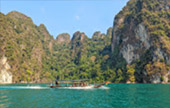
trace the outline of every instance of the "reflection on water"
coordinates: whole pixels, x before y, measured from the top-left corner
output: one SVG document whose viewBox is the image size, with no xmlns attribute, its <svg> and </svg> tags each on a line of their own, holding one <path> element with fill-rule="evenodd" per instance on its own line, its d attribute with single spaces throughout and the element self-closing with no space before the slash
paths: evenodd
<svg viewBox="0 0 170 108">
<path fill-rule="evenodd" d="M 0 108 L 7 108 L 8 106 L 9 103 L 10 105 L 10 101 L 8 100 L 8 96 L 9 92 L 8 94 L 9 91 L 0 91 Z"/>
<path fill-rule="evenodd" d="M 10 85 L 0 85 L 0 108 L 21 108 L 21 106 L 24 108 L 29 108 L 27 107 L 34 108 L 135 108 L 133 107 L 140 108 L 168 108 L 170 105 L 170 92 L 169 94 L 170 89 L 170 85 L 154 84 L 110 84 L 102 89 L 90 89 L 84 90 L 62 89 L 52 89 L 48 87 L 48 84 L 29 84 L 31 85 L 23 84 L 14 84 Z"/>
<path fill-rule="evenodd" d="M 3 86 L 1 87 L 0 88 L 1 89 L 49 89 L 49 87 L 45 87 L 37 86 Z"/>
</svg>

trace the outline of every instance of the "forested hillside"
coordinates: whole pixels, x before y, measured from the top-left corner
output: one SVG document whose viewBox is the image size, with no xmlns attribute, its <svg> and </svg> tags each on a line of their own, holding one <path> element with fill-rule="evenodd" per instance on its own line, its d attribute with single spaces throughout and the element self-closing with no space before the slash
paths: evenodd
<svg viewBox="0 0 170 108">
<path fill-rule="evenodd" d="M 120 13 L 115 17 L 112 41 L 112 52 L 126 61 L 128 65 L 126 67 L 121 69 L 125 72 L 129 72 L 128 80 L 132 82 L 137 81 L 135 82 L 148 83 L 158 83 L 162 82 L 166 83 L 170 78 L 169 73 L 170 75 L 170 52 L 169 54 L 170 48 L 170 0 L 130 0 Z M 129 71 L 128 70 L 129 67 L 133 68 Z"/>
<path fill-rule="evenodd" d="M 133 82 L 146 83 L 165 83 L 170 82 L 170 0 L 130 0 L 127 4 L 116 16 L 114 20 L 114 26 L 109 28 L 108 29 L 106 34 L 102 33 L 99 31 L 95 32 L 91 38 L 83 32 L 77 31 L 71 36 L 67 33 L 59 34 L 56 39 L 51 36 L 43 23 L 39 26 L 35 25 L 30 17 L 16 11 L 12 11 L 6 15 L 0 12 L 0 77 L 2 77 L 4 72 L 5 76 L 12 76 L 12 82 L 18 83 L 23 82 L 50 82 L 56 79 L 64 80 L 79 79 L 90 79 L 91 82 L 100 82 L 109 81 L 118 83 L 123 82 L 128 82 L 135 83 Z"/>
<path fill-rule="evenodd" d="M 99 32 L 94 33 L 92 39 L 88 38 L 85 34 L 78 31 L 74 33 L 71 40 L 69 34 L 65 33 L 58 35 L 56 39 L 52 39 L 54 38 L 48 32 L 45 26 L 42 23 L 39 27 L 33 23 L 32 19 L 25 15 L 15 11 L 13 11 L 5 15 L 2 12 L 0 15 L 0 45 L 0 58 L 7 57 L 8 62 L 11 67 L 10 71 L 13 77 L 13 82 L 48 82 L 56 79 L 72 79 L 87 78 L 98 81 L 105 80 L 103 75 L 105 71 L 101 68 L 102 62 L 109 58 L 111 39 L 112 28 L 109 28 L 106 35 Z"/>
</svg>

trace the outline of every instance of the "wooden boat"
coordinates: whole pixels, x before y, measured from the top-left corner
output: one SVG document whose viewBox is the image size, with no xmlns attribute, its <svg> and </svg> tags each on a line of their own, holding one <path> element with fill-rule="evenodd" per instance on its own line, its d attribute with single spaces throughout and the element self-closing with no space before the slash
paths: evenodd
<svg viewBox="0 0 170 108">
<path fill-rule="evenodd" d="M 97 84 L 98 85 L 93 84 L 93 85 L 88 83 L 89 80 L 87 79 L 82 79 L 78 80 L 57 80 L 55 81 L 55 85 L 51 84 L 50 87 L 51 88 L 61 88 L 65 89 L 63 88 L 68 89 L 86 89 L 99 88 L 105 85 L 107 83 Z"/>
</svg>

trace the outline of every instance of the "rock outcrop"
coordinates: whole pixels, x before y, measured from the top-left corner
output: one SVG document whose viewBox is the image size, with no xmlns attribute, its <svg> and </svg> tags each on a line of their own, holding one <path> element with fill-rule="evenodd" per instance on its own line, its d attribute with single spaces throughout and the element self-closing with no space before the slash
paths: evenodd
<svg viewBox="0 0 170 108">
<path fill-rule="evenodd" d="M 121 82 L 128 82 L 135 83 L 133 82 L 146 83 L 165 83 L 170 82 L 170 10 L 170 0 L 130 0 L 120 13 L 115 17 L 114 26 L 108 29 L 106 34 L 102 34 L 100 31 L 94 33 L 92 39 L 88 38 L 85 33 L 77 32 L 75 33 L 70 41 L 70 35 L 66 33 L 61 34 L 57 36 L 56 41 L 49 33 L 44 24 L 38 26 L 34 24 L 31 18 L 21 13 L 14 11 L 11 12 L 6 15 L 0 12 L 0 36 L 0 56 L 1 60 L 0 65 L 0 83 L 11 83 L 12 81 L 16 83 L 25 82 L 45 82 L 53 80 L 57 78 L 61 80 L 66 79 L 73 79 L 88 78 L 92 81 L 107 81 L 107 80 L 118 83 Z"/>
<path fill-rule="evenodd" d="M 118 48 L 119 52 L 119 56 L 120 55 L 126 60 L 127 64 L 136 64 L 136 67 L 135 76 L 137 82 L 152 83 L 168 82 L 167 81 L 167 76 L 169 69 L 170 52 L 169 54 L 170 48 L 167 46 L 170 46 L 170 33 L 168 28 L 166 27 L 170 27 L 170 21 L 169 16 L 170 8 L 170 1 L 168 0 L 130 0 L 127 4 L 127 5 L 116 17 L 114 21 L 114 25 L 112 39 L 112 45 L 111 45 L 113 54 Z M 144 59 L 144 58 L 148 58 L 149 59 Z"/>
<path fill-rule="evenodd" d="M 85 33 L 83 32 L 78 31 L 73 34 L 73 38 L 72 38 L 71 42 L 74 43 L 77 41 L 81 41 L 79 42 L 81 43 L 87 40 L 87 37 Z"/>
<path fill-rule="evenodd" d="M 111 37 L 112 35 L 113 29 L 114 28 L 110 27 L 107 29 L 107 34 L 105 35 Z"/>
<path fill-rule="evenodd" d="M 12 75 L 10 71 L 9 71 L 11 68 L 7 61 L 7 57 L 3 56 L 0 60 L 0 84 L 3 83 L 3 84 L 6 83 L 12 83 Z"/>
<path fill-rule="evenodd" d="M 105 34 L 100 32 L 101 31 L 98 31 L 93 34 L 92 39 L 95 41 L 99 40 L 103 40 L 105 38 Z"/>
<path fill-rule="evenodd" d="M 4 56 L 8 58 L 8 62 L 11 67 L 10 72 L 7 70 L 1 69 L 1 76 L 3 76 L 3 82 L 5 81 L 9 82 L 6 79 L 12 75 L 12 83 L 23 83 L 30 82 L 34 83 L 41 82 L 48 82 L 57 78 L 62 80 L 63 78 L 72 79 L 87 78 L 91 79 L 98 80 L 97 76 L 104 71 L 104 69 L 100 71 L 101 62 L 109 59 L 110 47 L 111 42 L 110 40 L 112 28 L 108 28 L 107 35 L 101 34 L 96 38 L 100 39 L 96 41 L 87 37 L 85 33 L 77 31 L 74 35 L 70 41 L 70 35 L 66 33 L 59 34 L 55 40 L 50 34 L 44 24 L 41 24 L 38 26 L 34 24 L 31 18 L 21 13 L 16 11 L 12 11 L 5 15 L 0 12 L 0 28 L 0 58 Z M 91 67 L 91 71 L 95 71 L 91 74 L 87 68 Z M 98 69 L 98 73 L 94 70 Z M 97 64 L 97 67 L 93 66 Z M 107 80 L 106 78 L 101 80 Z"/>
<path fill-rule="evenodd" d="M 47 60 L 48 62 L 49 57 L 53 51 L 53 46 L 54 40 L 52 36 L 49 33 L 44 25 L 42 23 L 40 26 L 36 26 L 33 22 L 31 18 L 19 12 L 13 11 L 6 15 L 0 14 L 0 26 L 1 24 L 0 28 L 0 58 L 4 56 L 8 58 L 8 62 L 11 67 L 11 72 L 13 76 L 12 79 L 13 82 L 18 83 L 25 81 L 26 82 L 39 82 L 46 78 L 44 76 L 45 72 L 46 72 L 43 67 L 46 63 Z"/>
<path fill-rule="evenodd" d="M 29 17 L 19 12 L 15 11 L 12 11 L 8 13 L 7 16 L 11 18 L 16 20 L 20 20 L 29 21 L 31 23 L 33 23 L 32 19 Z"/>
<path fill-rule="evenodd" d="M 72 38 L 71 41 L 71 56 L 75 58 L 74 62 L 75 64 L 79 64 L 81 57 L 86 56 L 87 56 L 87 46 L 88 38 L 84 32 L 83 32 L 78 31 L 74 33 Z"/>
<path fill-rule="evenodd" d="M 82 33 L 79 31 L 78 31 L 73 34 L 73 38 L 71 40 L 71 47 L 72 45 L 71 50 L 72 48 L 75 52 L 76 48 L 78 48 L 85 46 L 84 45 L 84 43 L 86 43 L 88 39 L 88 38 L 83 31 Z"/>
<path fill-rule="evenodd" d="M 56 42 L 59 44 L 69 44 L 71 40 L 70 39 L 70 35 L 67 33 L 61 33 L 63 34 L 59 34 L 56 39 Z"/>
</svg>

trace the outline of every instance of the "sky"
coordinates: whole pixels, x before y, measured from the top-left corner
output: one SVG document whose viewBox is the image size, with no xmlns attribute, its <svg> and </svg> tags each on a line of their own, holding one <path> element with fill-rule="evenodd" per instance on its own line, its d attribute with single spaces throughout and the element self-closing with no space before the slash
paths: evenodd
<svg viewBox="0 0 170 108">
<path fill-rule="evenodd" d="M 93 33 L 97 31 L 101 31 L 102 33 L 106 33 L 108 28 L 113 26 L 113 21 L 116 14 L 120 11 L 121 11 L 128 1 L 129 0 L 0 0 L 0 12 L 6 14 L 12 11 L 17 11 L 22 13 L 32 18 L 33 22 L 38 26 L 41 24 L 44 24 L 51 35 L 53 35 L 55 39 L 57 37 L 56 36 L 62 33 L 68 33 L 72 36 L 76 31 L 84 32 L 88 37 L 92 37 Z"/>
</svg>

